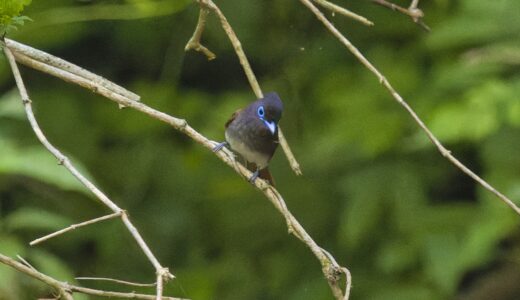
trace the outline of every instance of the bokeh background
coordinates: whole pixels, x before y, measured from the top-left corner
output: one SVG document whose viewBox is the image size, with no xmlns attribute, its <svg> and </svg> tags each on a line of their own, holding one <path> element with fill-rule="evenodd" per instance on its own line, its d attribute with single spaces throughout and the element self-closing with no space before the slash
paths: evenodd
<svg viewBox="0 0 520 300">
<path fill-rule="evenodd" d="M 316 241 L 353 272 L 352 299 L 520 299 L 520 216 L 444 160 L 403 109 L 395 103 L 377 81 L 298 1 L 263 1 L 219 0 L 218 4 L 238 34 L 264 91 L 278 91 L 286 107 L 281 124 L 305 175 L 294 176 L 280 150 L 273 159 L 271 169 L 288 206 Z M 263 196 L 208 151 L 166 125 L 129 109 L 119 110 L 115 104 L 88 91 L 26 68 L 21 68 L 39 121 L 50 141 L 64 151 L 98 186 L 127 211 L 161 262 L 178 277 L 166 287 L 167 294 L 194 299 L 332 299 L 331 293 L 322 275 L 320 265 L 304 245 L 288 234 L 282 218 Z M 446 146 L 467 165 L 520 205 L 520 2 L 516 0 L 437 0 L 420 2 L 432 31 L 427 34 L 407 17 L 365 1 L 336 1 L 376 22 L 369 28 L 337 15 L 329 17 L 388 78 Z M 190 1 L 87 1 L 35 1 L 23 12 L 34 20 L 13 33 L 10 37 L 56 55 L 110 79 L 141 95 L 144 103 L 184 119 L 210 139 L 223 140 L 223 125 L 232 112 L 255 99 L 233 50 L 215 17 L 211 17 L 202 42 L 217 54 L 217 59 L 209 62 L 200 53 L 183 51 L 197 21 L 198 7 Z M 153 282 L 154 270 L 119 221 L 114 220 L 79 229 L 35 247 L 28 247 L 28 241 L 66 226 L 109 213 L 52 158 L 35 139 L 26 119 L 5 58 L 0 59 L 0 254 L 23 256 L 41 271 L 64 281 L 75 282 L 74 276 L 102 276 L 142 282 Z M 47 287 L 0 265 L 0 299 L 33 299 L 53 295 Z M 83 282 L 87 287 L 153 293 L 153 288 L 130 288 L 109 283 Z"/>
</svg>

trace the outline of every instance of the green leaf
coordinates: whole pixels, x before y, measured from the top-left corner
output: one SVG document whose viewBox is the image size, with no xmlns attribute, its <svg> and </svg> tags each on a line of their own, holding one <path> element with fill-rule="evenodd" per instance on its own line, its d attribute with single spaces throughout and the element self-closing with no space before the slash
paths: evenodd
<svg viewBox="0 0 520 300">
<path fill-rule="evenodd" d="M 32 0 L 0 0 L 0 34 L 3 35 L 14 29 L 19 25 L 23 25 L 25 21 L 29 20 L 31 19 L 25 16 L 20 16 L 21 12 L 23 11 L 24 7 L 30 4 Z"/>
<path fill-rule="evenodd" d="M 8 235 L 4 235 L 0 233 L 0 253 L 7 256 L 14 257 L 17 255 L 22 255 L 22 257 L 25 253 L 25 248 L 24 246 L 16 237 Z"/>
<path fill-rule="evenodd" d="M 59 166 L 57 160 L 42 146 L 34 146 L 19 148 L 14 145 L 11 140 L 0 137 L 0 153 L 3 153 L 0 157 L 0 174 L 16 174 L 31 177 L 46 183 L 51 184 L 66 190 L 72 190 L 87 193 L 87 189 L 63 167 Z M 84 176 L 90 177 L 84 168 L 75 163 L 75 165 Z"/>
<path fill-rule="evenodd" d="M 5 93 L 4 93 L 0 99 L 0 117 L 8 117 L 16 119 L 25 119 L 25 113 L 21 99 L 19 93 L 17 89 L 13 89 Z"/>
<path fill-rule="evenodd" d="M 433 114 L 433 118 L 431 124 L 432 131 L 442 140 L 446 141 L 469 140 L 479 140 L 493 133 L 500 128 L 501 123 L 513 122 L 516 118 L 515 113 L 515 107 L 518 106 L 517 90 L 514 86 L 505 84 L 501 82 L 492 80 L 469 90 L 462 101 L 454 101 L 441 105 Z"/>
<path fill-rule="evenodd" d="M 73 223 L 70 219 L 57 214 L 39 209 L 27 207 L 28 208 L 22 208 L 8 215 L 5 219 L 5 224 L 9 230 L 32 229 L 51 231 L 55 231 L 64 228 Z"/>
<path fill-rule="evenodd" d="M 18 296 L 22 293 L 17 282 L 17 278 L 18 272 L 15 270 L 0 263 L 0 295 L 9 295 L 15 299 L 20 299 Z M 5 235 L 0 233 L 0 253 L 15 259 L 16 255 L 25 256 L 25 248 L 21 241 L 19 241 L 15 236 Z"/>
<path fill-rule="evenodd" d="M 47 252 L 38 250 L 31 251 L 30 259 L 34 263 L 34 267 L 41 272 L 54 278 L 62 281 L 75 282 L 74 276 L 72 270 L 59 258 Z"/>
</svg>

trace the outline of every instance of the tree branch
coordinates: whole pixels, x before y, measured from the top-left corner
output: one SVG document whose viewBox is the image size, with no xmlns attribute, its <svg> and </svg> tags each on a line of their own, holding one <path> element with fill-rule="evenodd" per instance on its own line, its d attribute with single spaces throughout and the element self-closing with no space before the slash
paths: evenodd
<svg viewBox="0 0 520 300">
<path fill-rule="evenodd" d="M 309 8 L 331 33 L 369 70 L 376 76 L 379 81 L 387 90 L 391 95 L 410 115 L 413 119 L 424 132 L 430 140 L 437 148 L 440 153 L 454 165 L 467 175 L 472 178 L 483 187 L 495 195 L 510 207 L 518 214 L 520 214 L 520 208 L 512 201 L 472 171 L 452 155 L 450 151 L 445 148 L 404 99 L 397 92 L 381 72 L 365 58 L 363 54 L 332 24 L 310 0 L 300 0 L 305 6 Z"/>
<path fill-rule="evenodd" d="M 112 92 L 116 93 L 135 101 L 140 101 L 140 96 L 108 80 L 98 75 L 60 58 L 49 54 L 43 51 L 38 50 L 9 39 L 5 39 L 5 42 L 8 47 L 15 49 L 17 53 L 25 54 L 30 53 L 32 58 L 81 77 L 93 82 L 100 86 L 104 87 Z"/>
<path fill-rule="evenodd" d="M 33 268 L 28 267 L 23 264 L 18 262 L 15 260 L 0 253 L 0 262 L 13 268 L 17 270 L 43 282 L 57 290 L 59 294 L 59 298 L 63 297 L 66 300 L 73 300 L 73 298 L 70 291 L 65 284 L 51 277 L 37 271 Z"/>
<path fill-rule="evenodd" d="M 115 297 L 129 299 L 155 300 L 157 298 L 152 295 L 139 294 L 135 293 L 123 293 L 91 289 L 70 284 L 66 282 L 60 281 L 42 273 L 35 269 L 24 265 L 11 258 L 0 253 L 0 263 L 8 266 L 33 278 L 38 280 L 59 291 L 59 296 L 66 300 L 73 300 L 72 293 L 76 292 L 88 295 L 106 297 L 110 298 Z M 162 297 L 161 300 L 186 300 L 188 299 L 169 297 Z"/>
<path fill-rule="evenodd" d="M 25 110 L 28 119 L 31 126 L 37 137 L 46 149 L 58 159 L 59 164 L 63 166 L 86 187 L 105 205 L 115 213 L 120 214 L 123 222 L 142 250 L 155 268 L 157 275 L 162 287 L 162 282 L 174 278 L 167 268 L 162 267 L 135 227 L 130 221 L 125 211 L 120 208 L 92 183 L 79 172 L 72 164 L 69 159 L 48 141 L 38 124 L 35 118 L 32 108 L 31 101 L 29 97 L 14 57 L 10 49 L 6 46 L 4 51 L 12 70 Z M 159 289 L 159 282 L 157 283 L 157 300 L 161 299 L 162 289 Z M 140 103 L 139 102 L 129 99 L 130 102 Z M 107 89 L 105 86 L 101 88 Z M 84 80 L 88 80 L 82 77 Z M 95 84 L 101 84 L 97 82 Z M 73 75 L 78 77 L 78 75 Z"/>
<path fill-rule="evenodd" d="M 118 298 L 133 299 L 152 300 L 156 300 L 156 296 L 143 294 L 114 292 L 110 291 L 98 290 L 72 285 L 66 282 L 59 281 L 32 268 L 28 267 L 21 263 L 20 263 L 13 259 L 0 253 L 0 263 L 4 264 L 18 271 L 36 279 L 50 286 L 59 291 L 59 297 L 68 300 L 73 300 L 72 293 L 76 292 L 89 295 L 106 297 L 110 298 L 114 297 Z M 163 295 L 162 300 L 188 300 L 188 299 L 169 297 L 164 297 Z"/>
<path fill-rule="evenodd" d="M 16 52 L 16 44 L 8 42 L 8 46 L 13 45 L 11 49 L 14 53 L 17 60 L 21 63 L 35 69 L 57 77 L 66 81 L 74 83 L 89 89 L 117 103 L 137 110 L 153 118 L 166 123 L 183 133 L 210 151 L 218 144 L 208 139 L 190 126 L 185 120 L 174 117 L 160 111 L 154 109 L 140 102 L 134 101 L 86 79 L 37 60 L 33 59 L 31 52 L 26 52 L 27 56 Z M 316 244 L 316 243 L 287 208 L 283 198 L 274 187 L 270 186 L 266 181 L 259 179 L 254 182 L 254 186 L 262 192 L 285 218 L 289 232 L 295 236 L 307 246 L 319 261 L 322 267 L 322 271 L 337 299 L 348 299 L 348 293 L 345 293 L 344 297 L 339 297 L 342 293 L 338 284 L 339 276 L 344 273 L 348 281 L 351 279 L 347 269 L 339 265 L 330 254 Z M 237 162 L 232 152 L 225 148 L 214 154 L 239 174 L 245 178 L 249 178 L 252 174 L 247 168 Z M 161 287 L 161 281 L 158 281 L 158 292 Z M 347 292 L 350 287 L 350 282 L 347 282 Z M 126 214 L 122 214 L 122 218 L 125 219 Z"/>
</svg>

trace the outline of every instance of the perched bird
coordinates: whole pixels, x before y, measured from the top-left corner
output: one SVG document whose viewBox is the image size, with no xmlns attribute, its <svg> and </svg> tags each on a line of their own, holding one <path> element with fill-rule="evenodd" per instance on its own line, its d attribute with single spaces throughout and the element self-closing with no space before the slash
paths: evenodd
<svg viewBox="0 0 520 300">
<path fill-rule="evenodd" d="M 236 111 L 225 125 L 225 135 L 226 141 L 219 144 L 213 149 L 214 153 L 218 151 L 228 144 L 231 149 L 239 154 L 249 163 L 247 167 L 254 172 L 249 181 L 253 183 L 257 177 L 265 179 L 272 185 L 275 184 L 267 167 L 278 145 L 278 123 L 282 117 L 283 105 L 279 97 L 274 91 L 267 94 L 262 98 L 255 101 L 243 109 Z"/>
</svg>

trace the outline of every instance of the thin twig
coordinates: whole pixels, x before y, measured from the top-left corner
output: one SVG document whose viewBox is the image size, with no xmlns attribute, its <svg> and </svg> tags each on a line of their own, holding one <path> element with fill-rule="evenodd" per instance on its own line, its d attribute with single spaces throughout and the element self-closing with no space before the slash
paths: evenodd
<svg viewBox="0 0 520 300">
<path fill-rule="evenodd" d="M 417 24 L 421 26 L 424 30 L 429 32 L 431 30 L 430 27 L 425 24 L 422 20 L 424 14 L 422 10 L 418 8 L 418 0 L 413 0 L 408 8 L 405 8 L 385 0 L 371 0 L 372 2 L 382 6 L 399 12 L 408 16 Z"/>
<path fill-rule="evenodd" d="M 165 122 L 194 140 L 196 142 L 210 150 L 214 148 L 217 143 L 208 139 L 190 126 L 185 120 L 174 117 L 160 111 L 154 109 L 140 102 L 133 101 L 125 97 L 111 91 L 103 87 L 99 87 L 94 83 L 90 82 L 84 78 L 33 59 L 29 55 L 18 55 L 16 52 L 16 58 L 19 62 L 37 70 L 56 76 L 66 81 L 71 82 L 90 89 L 96 88 L 96 92 L 115 102 L 139 111 L 155 119 Z M 336 278 L 338 273 L 342 273 L 344 268 L 337 264 L 335 260 L 331 260 L 327 254 L 320 248 L 286 207 L 284 199 L 278 192 L 264 180 L 258 179 L 254 184 L 271 202 L 284 217 L 288 227 L 289 232 L 305 243 L 316 257 L 322 266 L 322 270 L 326 278 L 333 289 L 334 295 L 339 287 L 336 282 L 330 283 L 331 278 Z M 233 153 L 226 149 L 222 151 L 216 152 L 215 155 L 242 176 L 249 179 L 252 174 L 248 169 L 236 161 Z M 158 288 L 161 283 L 158 280 Z M 123 219 L 127 215 L 123 214 Z"/>
<path fill-rule="evenodd" d="M 12 70 L 26 113 L 28 119 L 31 126 L 37 137 L 46 149 L 54 155 L 58 160 L 59 164 L 63 165 L 66 169 L 94 194 L 98 199 L 115 213 L 121 214 L 122 221 L 152 264 L 156 270 L 156 273 L 162 275 L 160 281 L 166 281 L 175 277 L 169 271 L 161 265 L 141 236 L 135 227 L 130 221 L 125 211 L 120 208 L 113 202 L 100 190 L 74 167 L 68 158 L 49 142 L 43 133 L 36 120 L 33 112 L 31 102 L 21 76 L 13 54 L 7 45 L 4 50 Z M 77 75 L 64 71 L 84 80 L 86 79 Z M 133 103 L 138 103 L 140 102 L 124 98 Z M 157 300 L 161 299 L 158 292 Z M 122 97 L 120 94 L 111 92 Z M 100 87 L 104 89 L 108 89 L 104 87 Z M 41 62 L 39 64 L 45 64 Z"/>
<path fill-rule="evenodd" d="M 34 270 L 36 270 L 31 264 L 22 257 L 19 255 L 17 255 L 17 258 L 24 264 L 28 267 Z"/>
<path fill-rule="evenodd" d="M 312 0 L 321 6 L 333 12 L 333 13 L 337 13 L 360 22 L 365 25 L 369 26 L 373 26 L 374 24 L 373 22 L 364 17 L 350 11 L 340 6 L 330 2 L 326 0 Z"/>
<path fill-rule="evenodd" d="M 207 8 L 212 10 L 217 16 L 220 21 L 222 27 L 229 39 L 244 71 L 253 91 L 257 98 L 262 98 L 263 94 L 259 84 L 243 49 L 240 41 L 225 16 L 216 4 L 211 0 L 197 0 L 201 6 L 201 10 Z M 302 175 L 301 169 L 284 136 L 280 127 L 279 129 L 279 136 L 280 144 L 285 154 L 292 169 L 296 175 Z M 198 25 L 196 26 L 199 27 L 200 21 L 200 16 Z M 196 28 L 195 33 L 199 32 Z"/>
<path fill-rule="evenodd" d="M 212 60 L 216 58 L 215 54 L 207 48 L 201 44 L 201 39 L 205 26 L 207 17 L 209 13 L 208 9 L 202 6 L 200 9 L 198 22 L 195 30 L 192 36 L 188 42 L 185 47 L 185 51 L 194 50 L 202 53 L 206 56 L 208 60 Z"/>
<path fill-rule="evenodd" d="M 92 281 L 104 281 L 113 282 L 121 284 L 130 286 L 143 287 L 151 287 L 156 286 L 156 283 L 148 283 L 150 284 L 142 283 L 138 283 L 121 280 L 117 279 L 100 277 L 78 277 L 74 278 L 77 280 Z"/>
<path fill-rule="evenodd" d="M 424 132 L 442 155 L 463 172 L 472 178 L 483 187 L 495 195 L 510 207 L 518 214 L 520 214 L 520 208 L 512 201 L 472 171 L 452 155 L 450 151 L 446 149 L 408 104 L 396 91 L 383 74 L 369 61 L 365 57 L 336 27 L 332 24 L 310 0 L 300 0 L 303 4 L 309 8 L 331 33 L 369 70 L 376 76 L 378 80 L 387 90 L 396 101 L 405 109 Z"/>
<path fill-rule="evenodd" d="M 42 282 L 59 291 L 59 296 L 64 298 L 66 300 L 73 300 L 72 293 L 75 292 L 90 295 L 111 298 L 139 299 L 144 300 L 156 300 L 156 295 L 150 295 L 133 293 L 125 293 L 99 290 L 72 285 L 66 282 L 59 281 L 53 278 L 23 264 L 11 258 L 0 253 L 0 262 Z M 189 299 L 162 296 L 162 300 L 187 300 Z"/>
<path fill-rule="evenodd" d="M 114 213 L 97 218 L 93 219 L 80 223 L 71 225 L 68 227 L 55 232 L 34 240 L 30 242 L 30 245 L 33 246 L 49 239 L 65 233 L 69 231 L 74 230 L 81 227 L 89 225 L 106 220 L 107 220 L 118 217 L 122 215 L 122 211 L 119 211 Z"/>
</svg>

